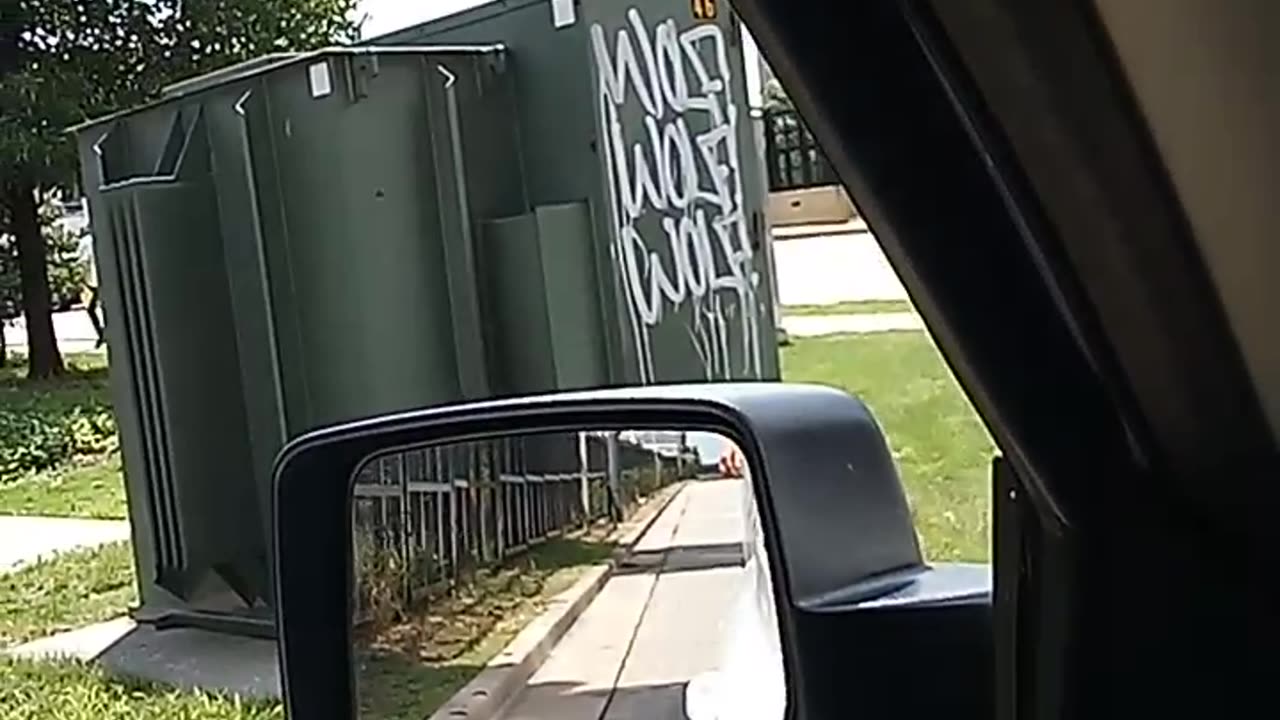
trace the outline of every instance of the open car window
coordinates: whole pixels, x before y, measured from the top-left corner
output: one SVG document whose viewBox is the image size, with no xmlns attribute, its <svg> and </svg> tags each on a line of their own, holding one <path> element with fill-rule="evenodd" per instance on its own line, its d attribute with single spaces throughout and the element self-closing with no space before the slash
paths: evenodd
<svg viewBox="0 0 1280 720">
<path fill-rule="evenodd" d="M 1001 622 L 1001 712 L 1007 717 L 1099 717 L 1125 707 L 1205 707 L 1240 688 L 1268 601 L 1251 567 L 1273 536 L 1264 509 L 1274 495 L 1274 343 L 1258 321 L 1274 306 L 1275 288 L 1258 275 L 1273 251 L 1260 198 L 1274 196 L 1276 85 L 1270 81 L 1279 60 L 1267 35 L 1276 11 L 1265 3 L 885 2 L 780 6 L 745 0 L 737 6 L 871 225 L 953 367 L 1007 455 L 1010 482 L 997 497 L 997 616 Z M 1123 603 L 1115 593 L 1158 591 L 1159 601 Z"/>
</svg>

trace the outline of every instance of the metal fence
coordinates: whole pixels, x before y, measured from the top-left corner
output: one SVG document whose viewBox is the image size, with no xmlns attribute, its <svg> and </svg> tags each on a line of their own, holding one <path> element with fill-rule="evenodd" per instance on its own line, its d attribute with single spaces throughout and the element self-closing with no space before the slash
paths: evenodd
<svg viewBox="0 0 1280 720">
<path fill-rule="evenodd" d="M 764 112 L 764 120 L 768 182 L 770 191 L 779 191 L 840 183 L 838 177 L 812 134 L 797 111 L 788 109 L 775 109 Z"/>
<path fill-rule="evenodd" d="M 653 492 L 681 475 L 681 460 L 625 442 L 574 433 L 554 436 L 532 436 L 409 450 L 370 459 L 357 474 L 353 504 L 353 541 L 357 621 L 370 620 L 380 607 L 410 607 L 432 593 L 451 588 L 473 570 L 495 564 L 549 538 L 599 520 L 624 518 L 639 496 Z M 608 444 L 614 441 L 611 481 Z"/>
</svg>

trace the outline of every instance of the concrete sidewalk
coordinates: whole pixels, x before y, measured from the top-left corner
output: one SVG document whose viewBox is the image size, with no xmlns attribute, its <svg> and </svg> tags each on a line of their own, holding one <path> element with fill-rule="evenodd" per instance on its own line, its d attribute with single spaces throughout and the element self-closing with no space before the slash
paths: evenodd
<svg viewBox="0 0 1280 720">
<path fill-rule="evenodd" d="M 819 236 L 839 235 L 870 232 L 864 218 L 857 217 L 844 222 L 834 223 L 810 223 L 795 225 L 772 225 L 771 234 L 774 240 L 786 240 Z"/>
<path fill-rule="evenodd" d="M 899 331 L 923 331 L 925 327 L 920 317 L 912 312 L 821 315 L 796 315 L 788 316 L 783 308 L 782 326 L 791 337 L 813 337 L 837 334 L 858 334 Z"/>
<path fill-rule="evenodd" d="M 686 487 L 638 543 L 631 559 L 618 570 L 502 716 L 506 720 L 682 720 L 684 685 L 696 675 L 716 667 L 725 638 L 723 623 L 742 580 L 741 481 L 719 480 L 694 483 Z"/>
<path fill-rule="evenodd" d="M 872 233 L 863 232 L 829 235 L 818 235 L 773 242 L 773 253 L 776 267 L 778 301 L 783 305 L 826 305 L 844 302 L 884 300 L 907 300 L 907 293 Z"/>
<path fill-rule="evenodd" d="M 52 317 L 55 332 L 60 350 L 65 353 L 85 353 L 103 350 L 97 344 L 97 337 L 87 313 L 83 308 L 64 312 L 54 313 Z M 1 323 L 9 351 L 27 353 L 28 339 L 24 318 L 18 317 L 6 323 Z"/>
<path fill-rule="evenodd" d="M 130 526 L 126 520 L 102 520 L 0 515 L 0 573 L 11 571 L 61 552 L 130 539 Z"/>
</svg>

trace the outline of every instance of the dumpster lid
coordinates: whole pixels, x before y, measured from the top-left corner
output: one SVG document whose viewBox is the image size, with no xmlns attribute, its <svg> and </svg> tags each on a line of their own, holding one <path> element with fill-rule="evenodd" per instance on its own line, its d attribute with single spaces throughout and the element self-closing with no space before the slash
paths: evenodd
<svg viewBox="0 0 1280 720">
<path fill-rule="evenodd" d="M 170 84 L 161 89 L 160 96 L 164 98 L 179 96 L 217 85 L 225 81 L 250 75 L 255 71 L 264 68 L 277 66 L 283 62 L 297 58 L 301 53 L 271 53 L 242 62 L 222 67 L 204 74 L 183 79 Z"/>
<path fill-rule="evenodd" d="M 213 88 L 277 70 L 290 65 L 308 62 L 321 58 L 347 56 L 413 54 L 425 55 L 498 54 L 505 52 L 505 44 L 454 45 L 435 44 L 374 46 L 369 45 L 335 46 L 303 53 L 273 53 L 228 66 L 163 87 L 158 98 L 145 104 L 119 111 L 71 126 L 66 132 L 74 133 Z"/>
</svg>

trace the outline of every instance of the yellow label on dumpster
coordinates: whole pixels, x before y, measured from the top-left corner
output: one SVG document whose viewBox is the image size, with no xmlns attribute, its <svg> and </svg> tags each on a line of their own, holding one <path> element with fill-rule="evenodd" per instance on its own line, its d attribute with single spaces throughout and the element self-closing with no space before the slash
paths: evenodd
<svg viewBox="0 0 1280 720">
<path fill-rule="evenodd" d="M 718 0 L 691 0 L 692 4 L 692 14 L 694 18 L 698 20 L 715 20 L 717 15 L 718 6 Z"/>
</svg>

